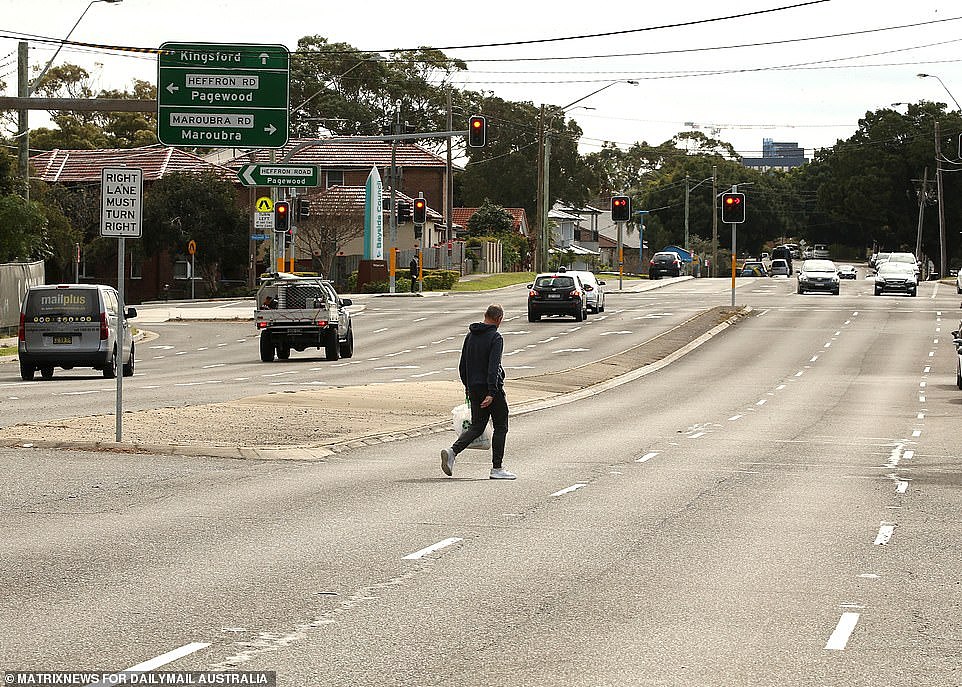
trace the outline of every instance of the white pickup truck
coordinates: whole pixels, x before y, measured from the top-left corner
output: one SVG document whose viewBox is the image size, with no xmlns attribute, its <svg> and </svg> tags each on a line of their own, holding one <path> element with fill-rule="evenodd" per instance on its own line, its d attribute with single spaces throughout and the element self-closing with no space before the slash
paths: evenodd
<svg viewBox="0 0 962 687">
<path fill-rule="evenodd" d="M 281 360 L 289 360 L 291 349 L 301 352 L 310 347 L 323 348 L 327 360 L 352 357 L 354 344 L 350 313 L 345 308 L 353 302 L 339 297 L 331 282 L 320 277 L 306 277 L 283 273 L 276 273 L 262 279 L 258 292 L 254 317 L 255 325 L 260 332 L 260 357 L 263 362 L 273 362 L 275 356 Z"/>
</svg>

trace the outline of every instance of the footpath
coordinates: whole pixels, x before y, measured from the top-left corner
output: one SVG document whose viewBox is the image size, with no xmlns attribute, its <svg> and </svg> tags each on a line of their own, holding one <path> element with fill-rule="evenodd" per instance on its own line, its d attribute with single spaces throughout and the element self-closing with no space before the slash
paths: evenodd
<svg viewBox="0 0 962 687">
<path fill-rule="evenodd" d="M 112 451 L 161 455 L 191 455 L 246 459 L 325 460 L 352 448 L 452 430 L 450 410 L 463 401 L 463 388 L 455 381 L 422 382 L 348 386 L 289 392 L 276 392 L 220 403 L 124 412 L 122 442 L 114 442 L 116 420 L 113 413 L 18 425 L 0 429 L 0 446 Z M 652 373 L 701 345 L 749 314 L 751 309 L 718 307 L 704 311 L 671 330 L 620 353 L 592 363 L 562 371 L 509 379 L 506 386 L 513 416 L 578 400 Z M 189 308 L 171 304 L 161 316 L 171 319 L 225 320 L 229 314 L 215 303 L 203 308 L 192 302 Z M 631 292 L 650 290 L 669 282 L 646 282 L 630 287 Z"/>
</svg>

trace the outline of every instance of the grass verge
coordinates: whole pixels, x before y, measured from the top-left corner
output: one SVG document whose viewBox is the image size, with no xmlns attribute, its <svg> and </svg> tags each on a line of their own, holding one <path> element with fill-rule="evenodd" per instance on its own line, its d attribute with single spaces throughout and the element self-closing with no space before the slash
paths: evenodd
<svg viewBox="0 0 962 687">
<path fill-rule="evenodd" d="M 456 292 L 471 292 L 489 290 L 533 282 L 535 274 L 532 272 L 511 272 L 505 273 L 494 274 L 474 280 L 457 282 L 452 290 Z"/>
</svg>

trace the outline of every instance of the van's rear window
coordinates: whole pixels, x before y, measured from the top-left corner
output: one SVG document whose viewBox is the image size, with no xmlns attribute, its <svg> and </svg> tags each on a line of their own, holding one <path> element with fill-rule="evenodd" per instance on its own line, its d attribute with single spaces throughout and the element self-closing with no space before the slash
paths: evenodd
<svg viewBox="0 0 962 687">
<path fill-rule="evenodd" d="M 88 290 L 70 289 L 68 290 L 42 290 L 30 292 L 27 299 L 25 314 L 29 321 L 99 321 L 99 299 L 97 290 Z"/>
</svg>

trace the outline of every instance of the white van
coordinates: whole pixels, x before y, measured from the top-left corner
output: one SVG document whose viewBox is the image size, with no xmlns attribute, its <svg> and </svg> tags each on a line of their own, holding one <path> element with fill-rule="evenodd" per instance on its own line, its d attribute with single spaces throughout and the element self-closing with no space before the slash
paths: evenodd
<svg viewBox="0 0 962 687">
<path fill-rule="evenodd" d="M 26 293 L 21 309 L 18 337 L 18 355 L 22 380 L 34 379 L 35 371 L 39 370 L 43 379 L 52 379 L 54 368 L 90 367 L 102 371 L 105 378 L 116 377 L 119 361 L 123 361 L 123 376 L 134 375 L 134 347 L 128 319 L 136 317 L 136 309 L 128 308 L 121 314 L 118 292 L 112 287 L 103 285 L 73 284 L 33 286 Z M 121 331 L 121 351 L 117 341 L 118 323 Z"/>
<path fill-rule="evenodd" d="M 827 244 L 815 244 L 813 250 L 813 258 L 818 259 L 830 259 L 830 253 Z"/>
</svg>

